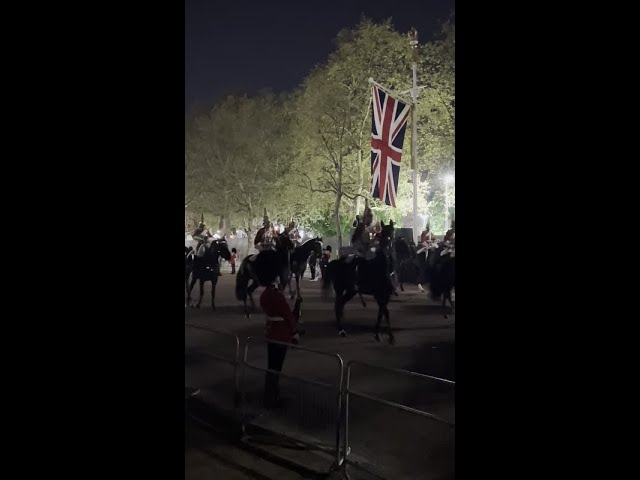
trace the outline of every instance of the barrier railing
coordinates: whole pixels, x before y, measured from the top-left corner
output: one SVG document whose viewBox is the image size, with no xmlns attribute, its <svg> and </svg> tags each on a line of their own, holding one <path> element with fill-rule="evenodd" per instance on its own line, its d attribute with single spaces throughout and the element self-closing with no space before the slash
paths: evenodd
<svg viewBox="0 0 640 480">
<path fill-rule="evenodd" d="M 346 379 L 343 391 L 345 399 L 345 427 L 341 452 L 343 473 L 348 478 L 347 463 L 356 464 L 362 463 L 373 469 L 376 474 L 394 479 L 413 478 L 426 478 L 427 470 L 450 473 L 453 468 L 453 444 L 455 437 L 455 421 L 442 413 L 434 413 L 432 409 L 453 410 L 455 382 L 411 371 L 378 366 L 351 360 L 347 365 Z M 352 371 L 355 367 L 377 370 L 376 381 L 369 380 L 372 388 L 379 390 L 388 389 L 388 395 L 394 396 L 393 400 L 382 398 L 383 394 L 366 392 L 362 389 L 354 388 Z M 388 434 L 379 435 L 383 428 Z M 358 434 L 354 443 L 354 429 Z"/>
<path fill-rule="evenodd" d="M 449 475 L 452 470 L 455 436 L 455 382 L 421 373 L 351 361 L 345 366 L 340 355 L 269 340 L 247 338 L 241 359 L 239 338 L 234 334 L 189 324 L 185 324 L 185 372 L 186 385 L 201 390 L 199 396 L 220 405 L 233 400 L 232 409 L 239 417 L 244 431 L 257 427 L 294 440 L 310 450 L 324 453 L 322 461 L 332 462 L 328 470 L 340 467 L 348 479 L 347 464 L 369 467 L 379 476 L 401 480 L 405 478 L 423 478 L 427 471 L 434 475 Z M 282 372 L 267 368 L 268 344 L 286 346 L 287 351 Z M 263 403 L 268 375 L 276 375 L 285 402 L 276 405 Z M 359 368 L 377 371 L 375 375 L 358 375 Z M 232 377 L 219 368 L 222 363 L 232 367 Z M 301 355 L 313 355 L 314 361 L 299 362 Z"/>
<path fill-rule="evenodd" d="M 244 428 L 248 425 L 254 425 L 296 440 L 318 451 L 328 454 L 333 458 L 331 468 L 335 468 L 341 461 L 340 450 L 342 411 L 342 393 L 341 388 L 344 376 L 344 363 L 340 355 L 310 349 L 297 345 L 249 337 L 246 341 L 242 363 L 240 383 L 241 401 L 241 416 Z M 260 365 L 248 357 L 252 346 L 261 345 L 265 347 L 270 344 L 288 347 L 282 371 L 271 370 L 267 368 L 266 348 L 262 352 Z M 268 375 L 275 375 L 276 381 L 283 396 L 278 404 L 270 404 L 270 398 L 266 396 L 266 383 L 274 379 Z M 301 355 L 313 355 L 316 360 L 312 364 L 314 369 L 312 373 L 296 361 Z M 330 364 L 323 364 L 321 358 L 332 359 Z M 260 372 L 262 378 L 256 376 L 254 372 Z"/>
<path fill-rule="evenodd" d="M 240 344 L 238 336 L 232 333 L 191 324 L 185 323 L 185 385 L 201 390 L 199 395 L 204 401 L 209 401 L 234 410 L 238 408 L 240 400 L 239 389 Z M 232 366 L 232 377 L 219 368 L 220 363 Z M 211 365 L 213 360 L 215 367 Z"/>
</svg>

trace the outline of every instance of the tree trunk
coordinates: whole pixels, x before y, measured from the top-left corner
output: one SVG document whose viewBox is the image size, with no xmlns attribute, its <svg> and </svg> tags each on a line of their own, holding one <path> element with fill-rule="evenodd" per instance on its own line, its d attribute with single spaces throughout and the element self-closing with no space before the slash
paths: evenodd
<svg viewBox="0 0 640 480">
<path fill-rule="evenodd" d="M 358 150 L 357 174 L 357 179 L 361 180 L 356 193 L 361 194 L 362 192 L 363 175 L 362 154 L 362 150 Z M 355 213 L 354 217 L 360 213 L 361 197 L 357 196 L 355 202 Z"/>
<path fill-rule="evenodd" d="M 340 208 L 342 193 L 337 194 L 336 199 L 334 210 L 335 217 L 336 233 L 338 241 L 338 248 L 341 248 L 343 246 L 342 241 L 342 235 L 340 218 L 339 213 L 340 215 Z"/>
</svg>

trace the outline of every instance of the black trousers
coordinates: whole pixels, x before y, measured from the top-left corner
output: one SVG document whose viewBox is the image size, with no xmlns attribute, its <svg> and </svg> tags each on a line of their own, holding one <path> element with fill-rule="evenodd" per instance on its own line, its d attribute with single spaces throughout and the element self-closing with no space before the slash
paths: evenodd
<svg viewBox="0 0 640 480">
<path fill-rule="evenodd" d="M 316 276 L 316 263 L 312 263 L 308 266 L 310 267 L 311 275 L 311 279 L 314 280 Z"/>
<path fill-rule="evenodd" d="M 326 273 L 328 265 L 328 263 L 322 262 L 320 264 L 321 275 L 324 280 L 326 277 Z"/>
<path fill-rule="evenodd" d="M 235 274 L 236 273 L 235 270 L 235 263 L 231 265 L 232 270 L 231 273 L 231 274 Z"/>
<path fill-rule="evenodd" d="M 267 343 L 268 355 L 268 369 L 280 372 L 282 369 L 287 351 L 287 346 L 277 344 Z M 275 373 L 267 372 L 265 380 L 265 390 L 264 395 L 265 399 L 265 403 L 270 403 L 276 401 L 279 397 L 279 375 Z"/>
</svg>

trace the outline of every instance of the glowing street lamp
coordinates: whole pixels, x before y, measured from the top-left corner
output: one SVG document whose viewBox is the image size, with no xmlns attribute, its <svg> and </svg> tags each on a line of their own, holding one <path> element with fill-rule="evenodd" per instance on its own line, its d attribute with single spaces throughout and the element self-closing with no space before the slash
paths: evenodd
<svg viewBox="0 0 640 480">
<path fill-rule="evenodd" d="M 449 185 L 455 183 L 455 178 L 453 174 L 448 174 L 444 176 L 445 190 L 445 223 L 444 227 L 446 232 L 449 228 Z"/>
</svg>

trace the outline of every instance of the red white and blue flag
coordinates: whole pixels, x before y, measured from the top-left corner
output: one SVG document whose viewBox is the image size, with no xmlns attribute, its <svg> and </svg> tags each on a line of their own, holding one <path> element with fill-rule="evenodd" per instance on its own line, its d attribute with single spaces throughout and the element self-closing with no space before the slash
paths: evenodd
<svg viewBox="0 0 640 480">
<path fill-rule="evenodd" d="M 403 143 L 410 109 L 409 105 L 393 97 L 374 84 L 371 89 L 373 97 L 371 159 L 371 182 L 370 191 L 373 198 L 378 198 L 387 204 L 395 208 L 396 204 L 399 174 Z"/>
</svg>

